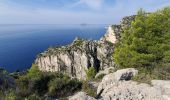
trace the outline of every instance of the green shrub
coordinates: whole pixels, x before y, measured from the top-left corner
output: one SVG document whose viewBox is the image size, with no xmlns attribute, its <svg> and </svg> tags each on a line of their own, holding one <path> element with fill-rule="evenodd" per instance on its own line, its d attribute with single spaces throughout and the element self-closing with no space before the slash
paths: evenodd
<svg viewBox="0 0 170 100">
<path fill-rule="evenodd" d="M 26 100 L 41 100 L 40 97 L 35 94 L 28 96 Z"/>
<path fill-rule="evenodd" d="M 94 67 L 90 67 L 86 72 L 87 76 L 87 79 L 90 80 L 95 78 L 96 72 L 95 68 Z"/>
<path fill-rule="evenodd" d="M 20 76 L 16 81 L 17 86 L 18 90 L 16 91 L 17 93 L 18 94 L 23 97 L 25 97 L 31 94 L 33 91 L 31 90 L 32 86 L 31 84 L 30 86 L 30 78 L 28 76 L 24 75 L 25 76 Z"/>
<path fill-rule="evenodd" d="M 4 100 L 20 100 L 20 98 L 18 98 L 15 92 L 16 91 L 11 90 L 10 91 L 6 93 L 5 98 Z"/>
<path fill-rule="evenodd" d="M 91 87 L 88 81 L 83 81 L 82 86 L 82 91 L 87 93 L 89 96 L 96 97 L 97 96 L 96 92 L 97 90 L 95 88 Z"/>
<path fill-rule="evenodd" d="M 99 81 L 103 79 L 103 77 L 107 74 L 101 74 L 94 79 L 97 81 Z"/>
<path fill-rule="evenodd" d="M 81 87 L 82 83 L 76 79 L 70 79 L 70 78 L 66 76 L 67 77 L 59 78 L 55 78 L 49 82 L 48 86 L 49 92 L 50 95 L 56 97 L 61 97 L 70 95 L 81 89 Z"/>
<path fill-rule="evenodd" d="M 35 77 L 35 78 L 40 76 L 41 72 L 39 70 L 37 65 L 33 64 L 32 65 L 30 69 L 29 68 L 27 75 L 31 78 Z"/>
<path fill-rule="evenodd" d="M 152 71 L 148 71 L 148 69 L 144 68 L 137 69 L 139 70 L 138 76 L 137 74 L 134 78 L 133 76 L 133 80 L 138 81 L 140 83 L 146 83 L 150 84 L 151 82 L 151 80 L 170 80 L 170 67 L 169 66 L 165 66 L 159 67 L 162 65 L 155 67 Z"/>
</svg>

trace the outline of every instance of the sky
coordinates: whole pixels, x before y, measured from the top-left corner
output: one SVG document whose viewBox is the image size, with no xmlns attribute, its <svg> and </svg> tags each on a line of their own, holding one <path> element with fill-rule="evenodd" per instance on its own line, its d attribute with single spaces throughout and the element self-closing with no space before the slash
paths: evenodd
<svg viewBox="0 0 170 100">
<path fill-rule="evenodd" d="M 142 8 L 146 11 L 151 12 L 156 11 L 156 10 L 166 6 L 170 6 L 170 0 L 0 0 L 0 24 L 79 24 L 83 23 L 92 24 L 118 24 L 123 17 L 135 14 L 140 8 Z"/>
</svg>

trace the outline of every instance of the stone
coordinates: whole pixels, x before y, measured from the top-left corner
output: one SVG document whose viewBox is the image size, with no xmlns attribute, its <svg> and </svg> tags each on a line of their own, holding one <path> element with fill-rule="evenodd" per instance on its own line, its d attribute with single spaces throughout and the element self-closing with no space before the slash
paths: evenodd
<svg viewBox="0 0 170 100">
<path fill-rule="evenodd" d="M 115 69 L 114 67 L 110 67 L 103 70 L 101 70 L 96 74 L 95 78 L 97 78 L 101 75 L 106 75 L 110 73 L 113 73 Z"/>
<path fill-rule="evenodd" d="M 68 100 L 96 100 L 96 99 L 87 95 L 87 93 L 83 92 L 78 92 L 78 93 L 68 98 Z"/>
<path fill-rule="evenodd" d="M 104 77 L 102 80 L 102 81 L 99 85 L 97 90 L 97 94 L 100 94 L 103 90 L 104 92 L 106 88 L 111 85 L 117 85 L 118 82 L 122 80 L 130 80 L 133 76 L 137 75 L 138 71 L 133 68 L 126 68 L 128 69 L 123 69 L 119 70 L 114 73 L 111 73 L 105 76 Z"/>
<path fill-rule="evenodd" d="M 138 70 L 137 70 L 133 68 L 126 68 L 128 69 L 123 69 L 119 70 L 114 73 L 114 78 L 119 81 L 120 80 L 130 80 L 132 77 L 137 75 L 138 74 Z"/>
<path fill-rule="evenodd" d="M 162 94 L 164 99 L 166 100 L 170 100 L 170 81 L 164 80 L 152 80 L 151 83 L 154 88 L 162 92 L 160 93 Z"/>
<path fill-rule="evenodd" d="M 136 83 L 138 82 L 130 81 L 120 81 L 116 84 L 118 85 L 111 85 L 106 88 L 108 89 L 105 89 L 101 95 L 103 100 L 164 100 L 160 92 L 156 89 L 147 84 L 142 83 L 140 84 Z"/>
</svg>

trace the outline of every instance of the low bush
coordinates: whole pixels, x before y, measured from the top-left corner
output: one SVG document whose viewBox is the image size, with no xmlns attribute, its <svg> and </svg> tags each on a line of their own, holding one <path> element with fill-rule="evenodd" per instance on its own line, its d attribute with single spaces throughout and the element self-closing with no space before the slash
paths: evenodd
<svg viewBox="0 0 170 100">
<path fill-rule="evenodd" d="M 83 81 L 82 84 L 82 91 L 87 93 L 89 96 L 96 97 L 97 96 L 96 92 L 97 90 L 90 85 L 88 81 Z"/>
<path fill-rule="evenodd" d="M 94 67 L 90 67 L 86 72 L 87 76 L 87 79 L 90 80 L 95 78 L 96 72 L 95 68 Z"/>
<path fill-rule="evenodd" d="M 49 93 L 50 96 L 57 97 L 61 97 L 68 96 L 73 94 L 77 91 L 81 89 L 81 87 L 82 83 L 76 79 L 70 79 L 69 77 L 65 76 L 62 78 L 57 78 L 57 77 L 50 81 L 48 85 Z"/>
<path fill-rule="evenodd" d="M 156 67 L 152 70 L 151 71 L 147 69 L 143 68 L 138 69 L 139 71 L 138 75 L 133 78 L 133 80 L 137 81 L 141 83 L 146 83 L 150 84 L 151 82 L 151 80 L 170 80 L 170 67 L 169 66 L 165 66 L 164 64 L 164 66 L 160 65 L 159 67 Z"/>
<path fill-rule="evenodd" d="M 94 79 L 97 81 L 101 81 L 106 74 L 102 73 L 104 74 L 101 74 Z"/>
</svg>

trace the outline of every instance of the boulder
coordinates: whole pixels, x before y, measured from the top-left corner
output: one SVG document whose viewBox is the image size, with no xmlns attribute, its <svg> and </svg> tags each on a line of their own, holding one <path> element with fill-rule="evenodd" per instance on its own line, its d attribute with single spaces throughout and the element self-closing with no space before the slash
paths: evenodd
<svg viewBox="0 0 170 100">
<path fill-rule="evenodd" d="M 78 92 L 78 93 L 68 98 L 70 100 L 96 100 L 96 99 L 87 95 L 87 93 L 83 92 Z"/>
<path fill-rule="evenodd" d="M 104 77 L 102 80 L 102 81 L 99 85 L 97 90 L 97 94 L 103 93 L 101 92 L 104 91 L 108 86 L 113 85 L 117 85 L 118 82 L 122 80 L 129 80 L 130 79 L 138 73 L 138 71 L 133 68 L 129 68 L 125 69 L 119 70 L 114 73 L 109 74 L 105 76 Z"/>
<path fill-rule="evenodd" d="M 122 80 L 129 80 L 134 76 L 138 74 L 138 70 L 137 70 L 133 68 L 126 68 L 128 69 L 123 69 L 119 70 L 114 73 L 114 77 L 117 81 Z"/>
</svg>

